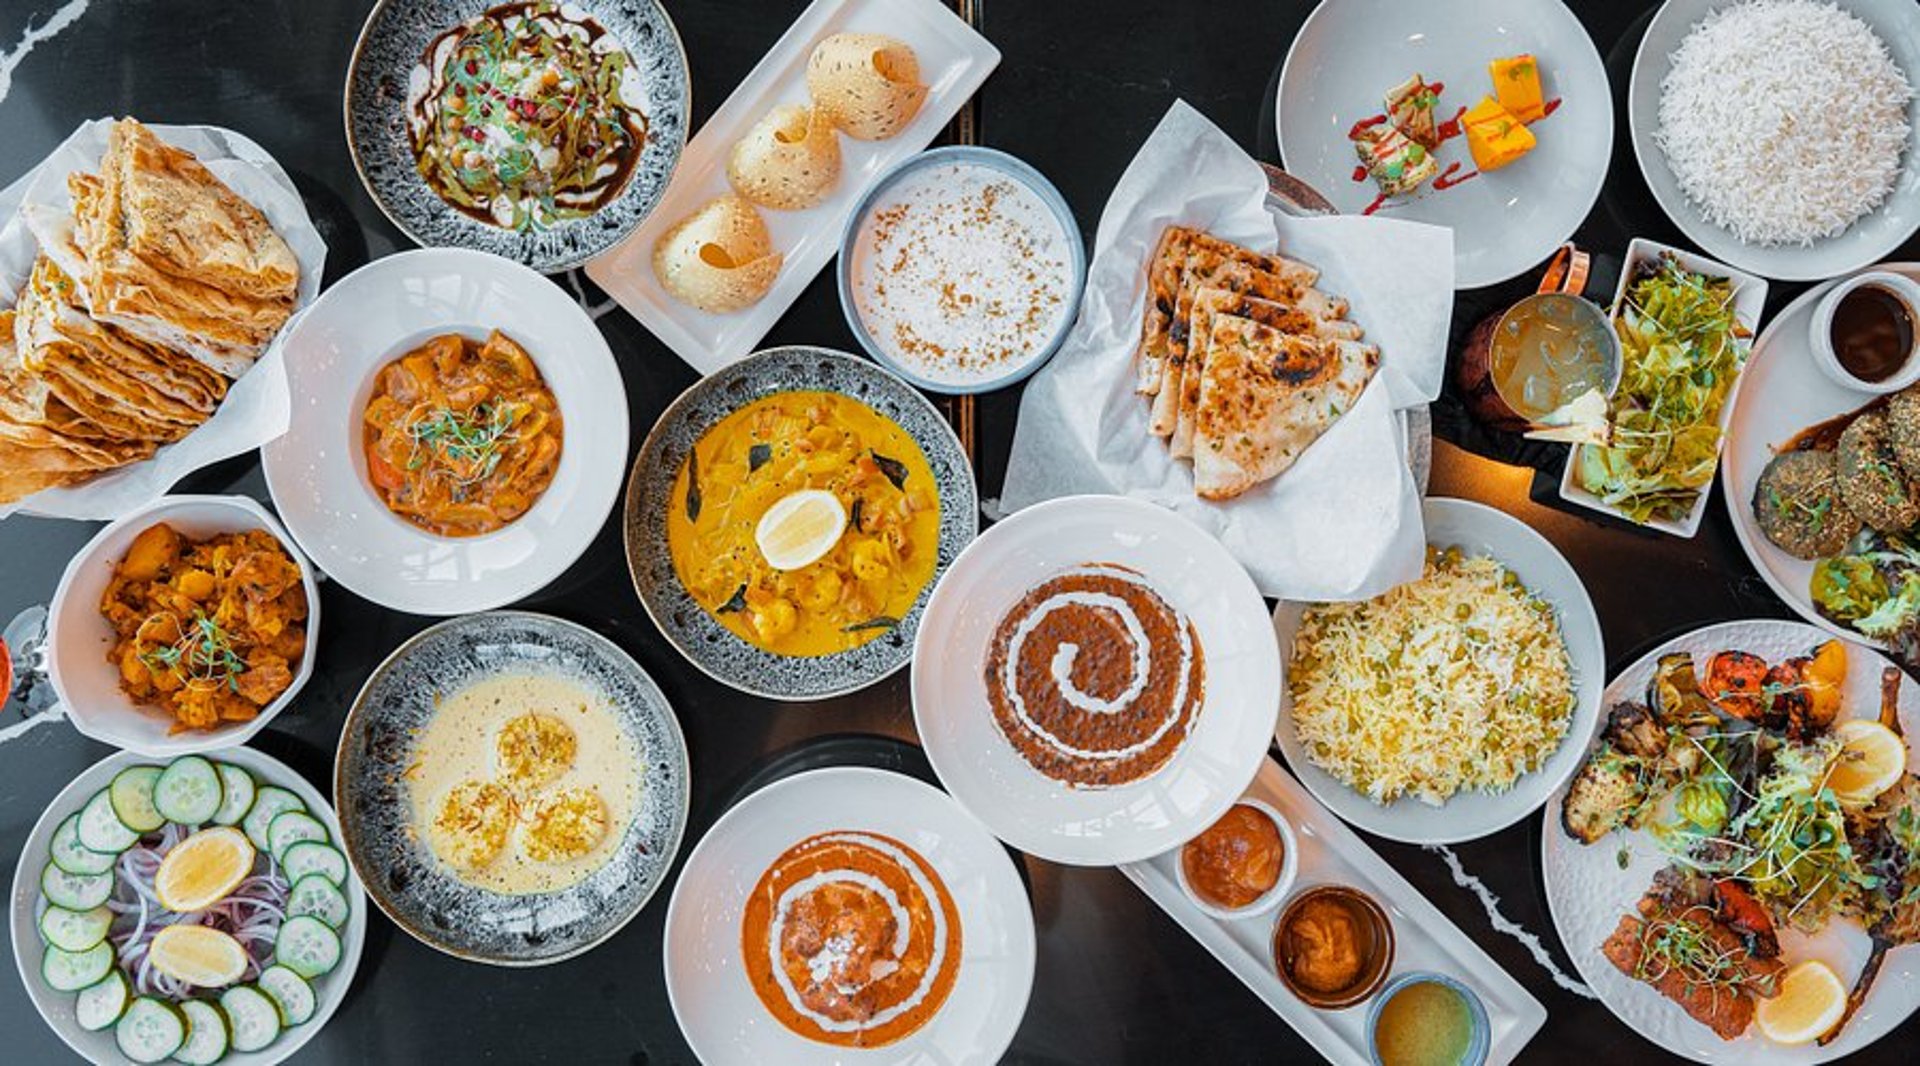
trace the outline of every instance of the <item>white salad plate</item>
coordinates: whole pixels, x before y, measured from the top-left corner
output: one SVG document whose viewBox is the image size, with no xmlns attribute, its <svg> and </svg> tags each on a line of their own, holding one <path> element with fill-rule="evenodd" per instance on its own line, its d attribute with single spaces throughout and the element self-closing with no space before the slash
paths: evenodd
<svg viewBox="0 0 1920 1066">
<path fill-rule="evenodd" d="M 682 1032 L 698 1058 L 710 1066 L 779 1063 L 785 1066 L 837 1063 L 871 1066 L 934 1063 L 993 1063 L 1005 1053 L 1025 1013 L 1035 971 L 1036 945 L 1032 912 L 1024 886 L 1007 851 L 947 794 L 905 775 L 863 767 L 836 767 L 803 772 L 766 786 L 726 811 L 692 850 L 674 888 L 666 919 L 663 954 L 668 997 Z M 955 981 L 943 1006 L 918 1029 L 881 1048 L 847 1048 L 811 1041 L 769 1015 L 745 972 L 742 954 L 744 906 L 762 875 L 786 850 L 812 836 L 836 831 L 875 833 L 902 842 L 926 860 L 952 897 L 960 928 L 961 956 Z"/>
<path fill-rule="evenodd" d="M 1671 57 L 1698 22 L 1737 0 L 1666 0 L 1648 25 L 1634 58 L 1626 104 L 1632 143 L 1641 172 L 1663 211 L 1693 243 L 1715 258 L 1763 277 L 1799 281 L 1821 280 L 1856 271 L 1893 251 L 1920 227 L 1920 168 L 1913 162 L 1920 151 L 1920 96 L 1909 107 L 1910 132 L 1901 175 L 1887 201 L 1839 234 L 1808 246 L 1789 244 L 1769 246 L 1745 242 L 1709 220 L 1687 199 L 1654 137 L 1658 130 L 1662 82 L 1671 69 Z M 1840 6 L 1870 25 L 1913 86 L 1920 90 L 1920 6 L 1909 0 L 1839 0 Z M 1744 163 L 1765 169 L 1764 159 Z"/>
<path fill-rule="evenodd" d="M 629 426 L 624 384 L 610 349 L 592 320 L 561 288 L 527 267 L 487 253 L 456 248 L 406 251 L 374 261 L 340 280 L 294 323 L 282 343 L 293 401 L 289 431 L 262 449 L 264 473 L 279 514 L 314 564 L 355 594 L 392 609 L 423 615 L 453 615 L 497 608 L 539 591 L 576 561 L 598 534 L 619 494 L 626 464 Z M 477 537 L 445 537 L 428 533 L 390 511 L 368 481 L 361 420 L 379 369 L 434 336 L 455 331 L 480 341 L 496 328 L 527 350 L 554 396 L 563 426 L 562 457 L 552 482 L 531 509 L 504 528 Z"/>
<path fill-rule="evenodd" d="M 1489 555 L 1517 575 L 1528 590 L 1555 607 L 1571 664 L 1576 703 L 1563 741 L 1543 766 L 1518 778 L 1511 789 L 1497 795 L 1475 790 L 1457 793 L 1440 807 L 1406 795 L 1382 806 L 1312 763 L 1293 725 L 1291 693 L 1283 687 L 1276 739 L 1290 769 L 1316 798 L 1349 824 L 1387 839 L 1416 844 L 1447 844 L 1482 838 L 1519 821 L 1534 811 L 1575 772 L 1597 724 L 1607 663 L 1597 614 L 1578 574 L 1546 538 L 1518 519 L 1483 504 L 1460 499 L 1428 497 L 1422 506 L 1427 542 L 1434 548 L 1457 547 L 1468 556 Z M 1283 601 L 1273 614 L 1283 661 L 1291 661 L 1293 642 L 1307 604 Z"/>
<path fill-rule="evenodd" d="M 1218 541 L 1189 521 L 1155 504 L 1123 497 L 1079 496 L 1036 503 L 993 526 L 964 550 L 935 590 L 922 618 L 910 672 L 917 733 L 942 784 L 993 833 L 1016 848 L 1051 861 L 1077 865 L 1108 865 L 1146 859 L 1194 838 L 1232 805 L 1259 767 L 1273 733 L 1282 666 L 1267 623 L 1265 604 L 1248 575 Z M 1169 605 L 1188 615 L 1204 654 L 1205 700 L 1184 741 L 1169 761 L 1144 778 L 1114 788 L 1076 788 L 1039 772 L 1003 735 L 990 706 L 983 670 L 995 632 L 1007 612 L 1032 588 L 1072 568 L 1090 563 L 1112 564 L 1137 571 Z"/>
<path fill-rule="evenodd" d="M 82 772 L 48 804 L 28 835 L 17 863 L 12 890 L 10 925 L 15 961 L 28 995 L 45 1022 L 79 1056 L 95 1064 L 127 1063 L 117 1048 L 113 1028 L 91 1032 L 80 1027 L 75 1016 L 75 993 L 58 992 L 41 975 L 41 953 L 44 942 L 37 928 L 42 893 L 39 877 L 48 860 L 53 832 L 126 767 L 144 764 L 164 765 L 164 761 L 122 751 L 109 756 Z M 351 910 L 345 927 L 339 930 L 342 950 L 339 963 L 329 973 L 312 981 L 317 1006 L 312 1017 L 302 1024 L 283 1028 L 278 1038 L 256 1053 L 231 1051 L 220 1061 L 231 1066 L 271 1066 L 292 1056 L 319 1032 L 345 999 L 359 963 L 366 936 L 367 901 L 359 879 L 349 867 L 341 888 Z M 331 846 L 341 848 L 341 826 L 325 797 L 298 774 L 273 757 L 250 747 L 235 747 L 206 756 L 247 770 L 260 788 L 270 785 L 293 791 L 331 835 Z M 212 994 L 203 989 L 200 999 Z"/>
<path fill-rule="evenodd" d="M 1778 449 L 1803 430 L 1865 406 L 1875 397 L 1837 385 L 1819 369 L 1812 352 L 1810 326 L 1819 301 L 1837 281 L 1808 290 L 1775 315 L 1753 345 L 1727 428 L 1719 475 L 1734 530 L 1745 553 L 1768 586 L 1799 615 L 1814 624 L 1849 640 L 1877 647 L 1880 643 L 1824 617 L 1813 603 L 1810 586 L 1815 562 L 1793 557 L 1767 539 L 1754 517 L 1752 503 L 1760 475 Z M 1920 281 L 1920 263 L 1891 263 L 1873 267 Z"/>
<path fill-rule="evenodd" d="M 884 172 L 930 145 L 999 63 L 1000 52 L 939 0 L 813 0 L 688 144 L 666 193 L 644 223 L 625 242 L 586 265 L 586 274 L 692 367 L 705 375 L 749 355 L 838 250 L 845 224 L 871 184 Z M 841 32 L 886 34 L 913 48 L 928 93 L 919 112 L 898 135 L 882 141 L 863 141 L 839 135 L 842 169 L 839 182 L 820 204 L 800 212 L 757 209 L 784 261 L 775 284 L 752 307 L 716 315 L 681 303 L 663 289 L 651 266 L 654 247 L 660 236 L 709 200 L 730 193 L 726 165 L 734 144 L 775 106 L 808 102 L 805 68 L 817 42 Z"/>
<path fill-rule="evenodd" d="M 1531 127 L 1539 143 L 1524 158 L 1441 191 L 1428 183 L 1411 196 L 1394 198 L 1379 210 L 1382 215 L 1448 226 L 1454 230 L 1456 288 L 1477 288 L 1512 278 L 1541 262 L 1583 222 L 1602 188 L 1613 146 L 1613 101 L 1605 66 L 1584 26 L 1559 0 L 1454 0 L 1448 3 L 1408 3 L 1403 0 L 1322 0 L 1295 37 L 1283 66 L 1275 109 L 1276 131 L 1284 168 L 1324 193 L 1343 214 L 1364 211 L 1380 192 L 1371 178 L 1353 179 L 1358 159 L 1347 133 L 1355 122 L 1382 112 L 1384 94 L 1414 74 L 1444 83 L 1437 117 L 1447 119 L 1493 92 L 1486 65 L 1497 58 L 1532 52 L 1538 59 L 1544 97 L 1562 104 Z M 1449 139 L 1437 151 L 1442 168 L 1457 160 L 1465 171 L 1476 169 L 1463 136 Z"/>
<path fill-rule="evenodd" d="M 1394 931 L 1394 957 L 1384 980 L 1412 972 L 1438 973 L 1462 982 L 1479 997 L 1487 1013 L 1490 1043 L 1486 1062 L 1497 1066 L 1514 1060 L 1547 1020 L 1547 1010 L 1518 982 L 1341 821 L 1319 803 L 1284 769 L 1271 758 L 1263 760 L 1245 796 L 1270 804 L 1293 824 L 1298 867 L 1293 895 L 1323 885 L 1346 885 L 1369 895 L 1386 911 Z M 1120 866 L 1120 871 L 1330 1062 L 1342 1066 L 1369 1066 L 1369 1006 L 1380 995 L 1344 1010 L 1323 1010 L 1306 1005 L 1287 988 L 1275 971 L 1272 940 L 1284 906 L 1258 915 L 1225 920 L 1206 915 L 1178 885 L 1179 851 Z"/>
<path fill-rule="evenodd" d="M 1650 986 L 1627 977 L 1602 955 L 1600 947 L 1640 900 L 1668 858 L 1651 829 L 1619 830 L 1586 847 L 1563 830 L 1561 809 L 1567 794 L 1563 785 L 1544 809 L 1541 824 L 1541 859 L 1547 901 L 1560 940 L 1586 984 L 1627 1027 L 1667 1051 L 1699 1062 L 1745 1066 L 1802 1066 L 1837 1059 L 1864 1049 L 1903 1022 L 1920 1004 L 1920 953 L 1898 947 L 1889 952 L 1866 1000 L 1837 1040 L 1827 1045 L 1783 1046 L 1769 1042 L 1753 1027 L 1736 1040 L 1724 1041 Z M 1742 650 L 1775 661 L 1807 653 L 1830 637 L 1826 632 L 1794 621 L 1752 620 L 1709 625 L 1659 645 L 1614 678 L 1605 691 L 1605 703 L 1640 702 L 1662 654 L 1690 652 L 1698 669 L 1709 655 L 1722 650 Z M 1857 923 L 1834 921 L 1812 937 L 1780 926 L 1781 958 L 1789 964 L 1808 959 L 1824 960 L 1850 989 L 1870 953 L 1870 937 Z M 1840 720 L 1878 717 L 1881 673 L 1891 662 L 1870 649 L 1850 645 Z M 1920 725 L 1920 686 L 1903 677 L 1899 698 L 1901 718 L 1910 737 Z M 1909 773 L 1916 768 L 1909 741 Z"/>
</svg>

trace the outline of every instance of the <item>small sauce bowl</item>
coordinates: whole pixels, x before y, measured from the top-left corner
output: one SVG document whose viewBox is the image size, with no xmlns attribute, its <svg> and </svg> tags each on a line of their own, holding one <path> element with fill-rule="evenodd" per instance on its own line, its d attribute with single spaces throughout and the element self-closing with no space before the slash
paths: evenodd
<svg viewBox="0 0 1920 1066">
<path fill-rule="evenodd" d="M 1379 1037 L 1380 1025 L 1385 1011 L 1396 995 L 1409 988 L 1423 984 L 1440 985 L 1460 996 L 1468 1013 L 1468 1030 L 1466 1046 L 1460 1057 L 1448 1066 L 1483 1066 L 1489 1054 L 1491 1034 L 1489 1020 L 1483 1003 L 1478 994 L 1462 982 L 1443 974 L 1428 972 L 1409 972 L 1396 977 L 1383 988 L 1369 1009 L 1366 1028 L 1370 1060 L 1376 1066 L 1392 1066 L 1382 1056 Z"/>
<path fill-rule="evenodd" d="M 1187 850 L 1195 841 L 1189 841 L 1181 847 L 1174 864 L 1176 882 L 1187 897 L 1200 911 L 1217 920 L 1227 921 L 1241 920 L 1265 914 L 1275 908 L 1291 889 L 1297 873 L 1297 840 L 1289 821 L 1268 803 L 1247 795 L 1236 801 L 1234 806 L 1245 806 L 1268 818 L 1278 832 L 1283 851 L 1281 867 L 1273 885 L 1253 901 L 1238 908 L 1224 907 L 1211 901 L 1195 889 L 1188 879 L 1185 860 Z"/>
<path fill-rule="evenodd" d="M 1395 937 L 1391 921 L 1381 905 L 1367 894 L 1350 886 L 1329 884 L 1312 887 L 1296 895 L 1286 906 L 1274 928 L 1271 948 L 1277 974 L 1292 993 L 1307 1005 L 1324 1010 L 1340 1010 L 1360 1004 L 1378 991 L 1385 982 L 1395 955 Z M 1338 989 L 1324 990 L 1305 984 L 1295 972 L 1296 948 L 1294 933 L 1299 922 L 1315 920 L 1316 913 L 1332 905 L 1343 909 L 1357 926 L 1357 950 L 1361 958 L 1354 978 Z"/>
<path fill-rule="evenodd" d="M 1867 271 L 1839 281 L 1817 302 L 1809 327 L 1809 342 L 1815 364 L 1828 379 L 1848 390 L 1875 395 L 1883 395 L 1899 391 L 1920 381 L 1920 283 L 1904 275 L 1886 271 Z M 1894 298 L 1905 311 L 1912 339 L 1904 360 L 1893 372 L 1876 381 L 1857 376 L 1842 363 L 1833 341 L 1834 320 L 1842 302 L 1850 295 L 1864 288 L 1880 289 Z"/>
</svg>

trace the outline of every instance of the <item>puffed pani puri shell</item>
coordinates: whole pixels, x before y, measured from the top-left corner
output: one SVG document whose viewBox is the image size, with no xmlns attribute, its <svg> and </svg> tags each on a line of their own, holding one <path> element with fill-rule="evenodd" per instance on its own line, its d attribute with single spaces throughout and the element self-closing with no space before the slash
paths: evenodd
<svg viewBox="0 0 1920 1066">
<path fill-rule="evenodd" d="M 802 210 L 820 203 L 838 182 L 841 170 L 841 154 L 833 120 L 821 110 L 802 105 L 781 105 L 772 109 L 736 143 L 729 156 L 728 179 L 739 195 L 760 206 L 780 210 Z"/>
<path fill-rule="evenodd" d="M 655 247 L 653 261 L 655 273 L 668 293 L 685 304 L 713 314 L 741 310 L 760 300 L 774 283 L 784 258 L 773 246 L 765 224 L 751 204 L 738 196 L 727 195 L 713 199 L 662 235 Z"/>
<path fill-rule="evenodd" d="M 908 44 L 883 34 L 836 34 L 822 40 L 810 56 L 807 72 L 807 85 L 816 107 L 826 112 L 843 132 L 859 140 L 883 140 L 900 133 L 918 112 L 927 97 L 928 87 L 920 81 L 918 58 Z"/>
</svg>

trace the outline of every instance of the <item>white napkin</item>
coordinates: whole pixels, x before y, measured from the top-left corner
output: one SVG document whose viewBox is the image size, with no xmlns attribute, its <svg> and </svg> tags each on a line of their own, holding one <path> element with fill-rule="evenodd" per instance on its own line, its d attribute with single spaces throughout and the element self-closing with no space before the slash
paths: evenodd
<svg viewBox="0 0 1920 1066">
<path fill-rule="evenodd" d="M 1060 352 L 1026 386 L 1002 498 L 1008 512 L 1047 499 L 1086 492 L 1128 495 L 1164 505 L 1214 533 L 1247 569 L 1262 592 L 1276 598 L 1321 601 L 1365 598 L 1419 575 L 1425 546 L 1419 498 L 1401 441 L 1402 410 L 1434 400 L 1442 385 L 1453 294 L 1452 230 L 1379 217 L 1292 218 L 1267 210 L 1265 173 L 1230 138 L 1184 102 L 1176 102 L 1117 183 L 1100 221 L 1081 312 Z M 1134 360 L 1147 296 L 1145 266 L 1165 225 L 1190 225 L 1259 251 L 1277 250 L 1320 269 L 1319 288 L 1350 300 L 1350 316 L 1382 350 L 1381 369 L 1356 403 L 1280 477 L 1221 504 L 1196 498 L 1189 465 L 1171 458 L 1164 441 L 1147 433 L 1148 401 L 1134 392 Z"/>
<path fill-rule="evenodd" d="M 265 354 L 235 383 L 210 419 L 180 441 L 162 448 L 153 457 L 75 485 L 44 490 L 12 505 L 0 505 L 0 519 L 16 510 L 56 518 L 111 520 L 155 500 L 188 473 L 252 449 L 285 433 L 290 421 L 290 398 L 278 337 Z M 150 126 L 163 142 L 191 151 L 219 179 L 263 212 L 292 250 L 301 269 L 296 308 L 308 306 L 319 293 L 327 249 L 289 176 L 260 146 L 238 134 L 211 126 Z M 101 118 L 85 123 L 38 165 L 0 193 L 0 308 L 12 307 L 30 272 L 39 247 L 23 216 L 23 210 L 70 210 L 65 176 L 76 170 L 96 172 L 105 153 L 113 119 Z"/>
</svg>

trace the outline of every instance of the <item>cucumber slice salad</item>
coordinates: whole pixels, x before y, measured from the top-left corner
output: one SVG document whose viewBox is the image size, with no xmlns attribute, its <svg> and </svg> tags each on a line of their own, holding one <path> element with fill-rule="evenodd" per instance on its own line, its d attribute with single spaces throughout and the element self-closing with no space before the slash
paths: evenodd
<svg viewBox="0 0 1920 1066">
<path fill-rule="evenodd" d="M 323 820 L 293 791 L 260 782 L 246 768 L 193 754 L 167 764 L 127 766 L 53 830 L 40 874 L 35 924 L 42 942 L 40 975 L 49 988 L 74 995 L 75 1020 L 87 1032 L 111 1033 L 119 1053 L 131 1061 L 205 1064 L 268 1047 L 284 1030 L 312 1020 L 321 997 L 314 984 L 338 967 L 344 953 L 343 934 L 351 915 L 347 861 Z M 171 975 L 153 939 L 168 900 L 213 876 L 199 865 L 222 860 L 221 847 L 198 848 L 200 855 L 159 877 L 171 854 L 205 828 L 238 827 L 257 849 L 240 888 L 201 911 L 196 921 L 244 937 L 250 961 L 240 981 L 226 987 L 197 987 Z"/>
</svg>

